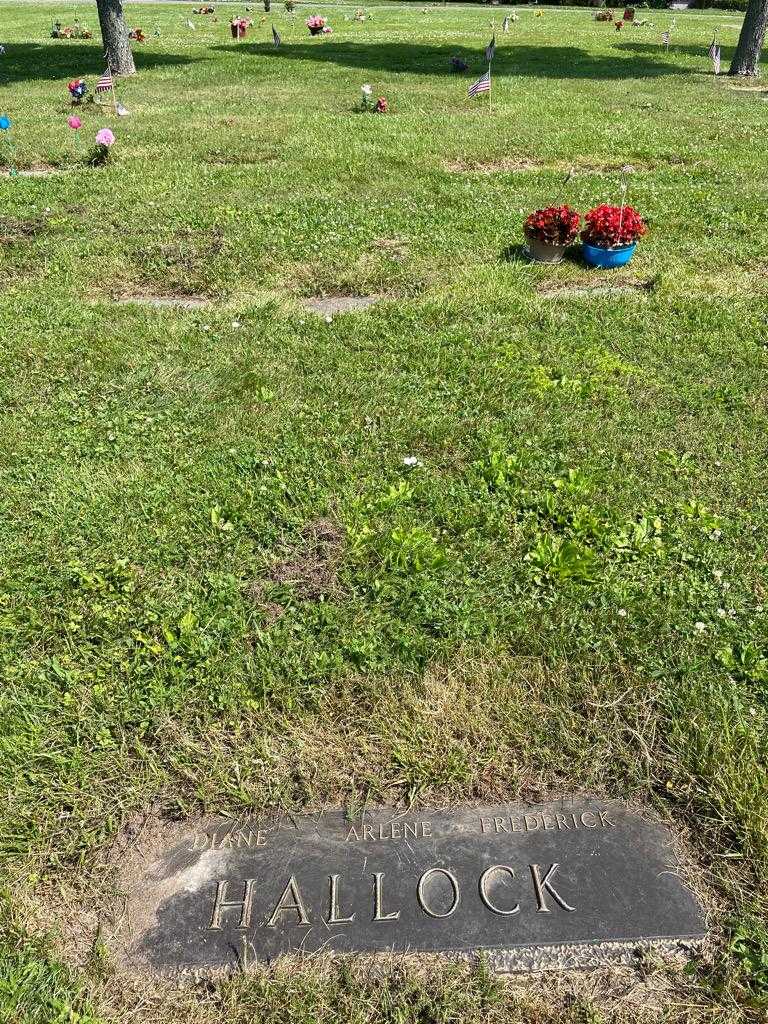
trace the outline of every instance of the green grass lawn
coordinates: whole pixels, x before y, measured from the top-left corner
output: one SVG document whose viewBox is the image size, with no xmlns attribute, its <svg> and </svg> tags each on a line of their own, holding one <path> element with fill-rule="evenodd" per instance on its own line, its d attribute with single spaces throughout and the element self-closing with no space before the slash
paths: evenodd
<svg viewBox="0 0 768 1024">
<path fill-rule="evenodd" d="M 705 52 L 717 25 L 726 68 L 741 15 L 678 14 L 669 54 L 659 44 L 671 14 L 643 11 L 654 27 L 614 29 L 583 11 L 519 8 L 520 20 L 498 39 L 492 104 L 465 96 L 502 8 L 376 6 L 362 25 L 349 6 L 278 8 L 235 46 L 226 25 L 234 6 L 186 27 L 192 4 L 127 5 L 149 40 L 136 48 L 137 76 L 117 86 L 128 119 L 84 107 L 79 137 L 66 127 L 68 79 L 103 71 L 101 43 L 47 39 L 53 20 L 98 22 L 89 4 L 1 4 L 0 112 L 12 117 L 16 168 L 54 166 L 64 174 L 0 178 L 1 495 L 0 873 L 6 898 L 0 919 L 0 1020 L 28 1024 L 260 1022 L 422 1024 L 763 1020 L 768 1009 L 768 632 L 766 560 L 768 269 L 765 91 L 714 78 Z M 540 797 L 576 789 L 647 802 L 677 826 L 691 849 L 711 911 L 712 949 L 688 971 L 650 962 L 637 971 L 505 983 L 445 962 L 287 967 L 182 990 L 122 980 L 101 944 L 68 936 L 69 904 L 104 887 L 99 856 L 137 811 L 176 815 L 249 809 Z M 522 217 L 536 207 L 566 201 L 582 209 L 620 198 L 623 165 L 629 198 L 651 227 L 627 270 L 602 275 L 573 261 L 547 269 L 520 257 Z M 302 296 L 380 294 L 371 310 L 326 320 L 302 309 Z M 82 156 L 105 125 L 118 137 L 108 167 L 85 168 Z M 391 116 L 354 114 L 363 82 L 390 100 Z M 117 300 L 156 296 L 207 299 L 201 309 L 154 308 Z M 315 11 L 328 15 L 334 35 L 310 40 L 303 19 Z M 466 78 L 448 73 L 454 53 L 472 66 Z M 610 282 L 628 287 L 614 294 L 587 289 Z"/>
</svg>

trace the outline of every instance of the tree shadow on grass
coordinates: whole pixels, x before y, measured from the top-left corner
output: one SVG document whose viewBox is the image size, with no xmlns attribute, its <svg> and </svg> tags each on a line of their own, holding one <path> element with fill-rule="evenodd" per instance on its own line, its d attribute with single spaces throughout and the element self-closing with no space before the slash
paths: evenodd
<svg viewBox="0 0 768 1024">
<path fill-rule="evenodd" d="M 704 45 L 677 45 L 673 40 L 670 45 L 670 55 L 681 54 L 700 57 L 709 63 L 708 51 L 709 41 Z M 617 49 L 637 54 L 664 53 L 663 44 L 627 42 L 617 44 Z M 735 47 L 719 44 L 721 49 L 721 56 L 723 65 L 732 58 Z"/>
<path fill-rule="evenodd" d="M 315 42 L 287 43 L 278 48 L 266 43 L 241 43 L 235 52 L 281 60 L 302 60 L 334 64 L 345 67 L 399 73 L 434 75 L 443 73 L 462 80 L 486 70 L 481 48 L 426 45 L 411 43 L 380 44 L 319 40 Z M 497 50 L 492 70 L 496 76 L 513 77 L 523 76 L 557 79 L 605 79 L 646 78 L 667 75 L 689 75 L 692 71 L 658 59 L 651 60 L 643 56 L 630 57 L 592 54 L 573 46 L 556 46 L 507 45 Z M 461 76 L 450 71 L 449 60 L 453 55 L 463 59 L 470 67 L 469 74 Z M 216 46 L 212 49 L 235 53 L 232 46 Z"/>
<path fill-rule="evenodd" d="M 23 82 L 67 80 L 77 77 L 102 74 L 105 68 L 104 50 L 100 40 L 89 43 L 75 43 L 64 40 L 53 40 L 45 44 L 32 43 L 8 44 L 6 53 L 0 61 L 0 86 Z M 135 50 L 134 54 L 137 71 L 195 63 L 200 59 L 181 55 Z"/>
</svg>

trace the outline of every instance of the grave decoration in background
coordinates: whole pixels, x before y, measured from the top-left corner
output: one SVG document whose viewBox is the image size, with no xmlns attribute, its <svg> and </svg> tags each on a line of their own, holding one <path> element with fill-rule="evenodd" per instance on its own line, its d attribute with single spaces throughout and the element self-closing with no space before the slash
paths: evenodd
<svg viewBox="0 0 768 1024">
<path fill-rule="evenodd" d="M 93 33 L 84 25 L 80 25 L 76 19 L 73 26 L 62 26 L 61 22 L 56 22 L 53 27 L 51 33 L 51 38 L 58 39 L 89 39 L 93 38 Z"/>
<path fill-rule="evenodd" d="M 296 0 L 285 0 L 284 5 L 286 12 L 290 14 L 294 12 L 297 5 Z"/>
<path fill-rule="evenodd" d="M 73 106 L 81 105 L 84 98 L 87 92 L 87 85 L 84 79 L 77 79 L 69 82 L 67 87 L 70 94 Z"/>
<path fill-rule="evenodd" d="M 313 15 L 306 19 L 306 25 L 309 30 L 311 36 L 315 36 L 323 33 L 326 27 L 326 19 L 317 15 Z"/>
<path fill-rule="evenodd" d="M 598 22 L 613 22 L 614 18 L 614 13 L 611 9 L 607 9 L 599 10 L 594 16 L 594 20 Z"/>
<path fill-rule="evenodd" d="M 377 100 L 374 110 L 375 113 L 384 114 L 389 113 L 389 105 L 388 101 L 385 96 L 380 96 Z"/>
<path fill-rule="evenodd" d="M 195 15 L 210 15 L 215 13 L 215 6 L 204 6 L 199 8 L 193 9 L 192 13 Z"/>
<path fill-rule="evenodd" d="M 461 58 L 455 55 L 450 57 L 449 63 L 451 71 L 455 73 L 462 73 L 469 70 L 469 65 Z"/>
<path fill-rule="evenodd" d="M 16 176 L 16 171 L 14 166 L 15 146 L 12 131 L 12 120 L 6 115 L 0 115 L 0 159 L 8 168 L 11 176 Z"/>
<path fill-rule="evenodd" d="M 129 39 L 141 43 L 146 42 L 146 38 L 141 28 L 137 27 L 129 31 Z"/>
<path fill-rule="evenodd" d="M 230 23 L 230 27 L 232 38 L 238 40 L 245 38 L 246 33 L 253 23 L 252 20 L 244 17 L 235 17 Z"/>
<path fill-rule="evenodd" d="M 96 133 L 95 140 L 95 145 L 89 157 L 89 162 L 92 167 L 104 166 L 111 158 L 112 147 L 115 141 L 115 137 L 111 130 L 107 128 L 102 128 Z"/>
</svg>

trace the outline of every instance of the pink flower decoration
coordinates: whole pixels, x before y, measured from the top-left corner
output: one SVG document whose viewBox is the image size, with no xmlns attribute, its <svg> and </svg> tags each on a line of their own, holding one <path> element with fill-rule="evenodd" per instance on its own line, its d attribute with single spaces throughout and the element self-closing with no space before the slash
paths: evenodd
<svg viewBox="0 0 768 1024">
<path fill-rule="evenodd" d="M 107 128 L 103 128 L 97 132 L 95 141 L 99 145 L 109 147 L 114 143 L 115 139 L 114 135 L 111 130 Z"/>
<path fill-rule="evenodd" d="M 67 118 L 67 124 L 71 129 L 76 130 L 80 128 L 82 124 L 82 122 L 80 118 L 74 115 Z"/>
</svg>

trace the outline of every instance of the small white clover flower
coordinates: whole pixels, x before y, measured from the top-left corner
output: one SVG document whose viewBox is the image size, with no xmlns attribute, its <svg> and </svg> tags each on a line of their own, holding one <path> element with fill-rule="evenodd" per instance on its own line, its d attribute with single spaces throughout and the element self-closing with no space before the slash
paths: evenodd
<svg viewBox="0 0 768 1024">
<path fill-rule="evenodd" d="M 727 615 L 726 610 L 723 608 L 719 608 L 718 607 L 717 612 L 718 617 L 723 618 Z"/>
<path fill-rule="evenodd" d="M 706 629 L 706 624 L 701 621 L 697 621 L 694 625 L 695 630 L 698 632 L 704 632 Z"/>
<path fill-rule="evenodd" d="M 619 617 L 626 617 L 627 613 L 626 609 L 622 608 L 620 608 L 617 613 Z"/>
<path fill-rule="evenodd" d="M 421 467 L 423 464 L 417 457 L 413 456 L 408 456 L 403 458 L 402 463 L 407 468 L 414 468 Z"/>
</svg>

